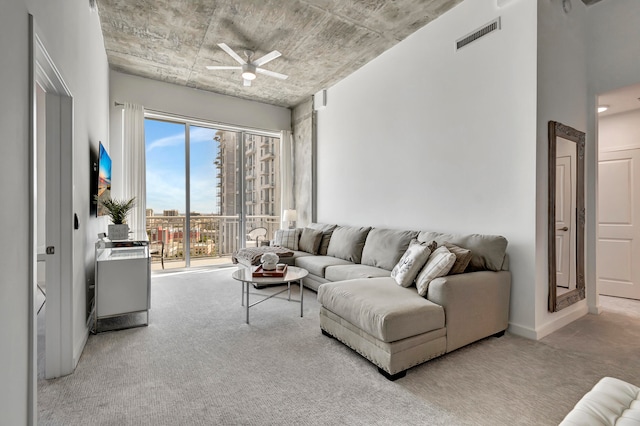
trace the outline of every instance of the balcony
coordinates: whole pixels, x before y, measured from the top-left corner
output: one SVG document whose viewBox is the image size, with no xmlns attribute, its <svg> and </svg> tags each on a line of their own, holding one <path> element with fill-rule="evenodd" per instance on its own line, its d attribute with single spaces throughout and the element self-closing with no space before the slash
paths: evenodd
<svg viewBox="0 0 640 426">
<path fill-rule="evenodd" d="M 245 178 L 247 181 L 251 180 L 255 180 L 256 178 L 254 174 L 252 173 L 248 174 L 247 175 L 246 173 Z"/>
<path fill-rule="evenodd" d="M 275 157 L 274 153 L 272 152 L 265 152 L 261 158 L 261 161 L 269 161 L 274 159 Z"/>
<path fill-rule="evenodd" d="M 190 248 L 188 248 L 192 266 L 199 265 L 230 263 L 229 257 L 238 247 L 238 233 L 247 234 L 239 229 L 239 216 L 208 216 L 200 215 L 191 217 L 191 229 L 189 233 Z M 185 240 L 186 218 L 182 216 L 148 216 L 146 219 L 150 245 L 154 249 L 160 247 L 161 242 L 164 243 L 163 259 L 165 268 L 184 267 L 185 255 Z M 279 216 L 262 216 L 247 215 L 246 220 L 247 224 L 246 231 L 259 227 L 267 228 L 270 239 L 280 226 Z M 161 260 L 159 255 L 152 259 L 152 269 L 156 270 L 160 269 Z"/>
</svg>

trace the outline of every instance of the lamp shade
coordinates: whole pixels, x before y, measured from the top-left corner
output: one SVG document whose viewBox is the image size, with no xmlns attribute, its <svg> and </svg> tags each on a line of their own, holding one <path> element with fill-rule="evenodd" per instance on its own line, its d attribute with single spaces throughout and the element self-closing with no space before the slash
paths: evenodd
<svg viewBox="0 0 640 426">
<path fill-rule="evenodd" d="M 296 221 L 297 219 L 297 213 L 295 209 L 285 209 L 283 213 L 283 220 L 286 221 Z"/>
</svg>

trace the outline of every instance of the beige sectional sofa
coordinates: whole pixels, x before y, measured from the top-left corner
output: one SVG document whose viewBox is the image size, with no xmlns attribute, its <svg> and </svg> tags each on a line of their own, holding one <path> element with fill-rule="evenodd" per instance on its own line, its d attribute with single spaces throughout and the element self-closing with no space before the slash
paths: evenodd
<svg viewBox="0 0 640 426">
<path fill-rule="evenodd" d="M 310 273 L 304 282 L 305 286 L 316 290 L 320 307 L 320 326 L 324 334 L 335 338 L 356 351 L 376 365 L 381 373 L 393 380 L 405 375 L 407 369 L 488 336 L 503 334 L 508 325 L 511 276 L 508 270 L 507 241 L 502 236 L 471 234 L 461 235 L 363 227 L 311 224 L 305 229 L 296 229 L 297 235 L 288 241 L 294 255 L 281 261 L 307 269 Z M 433 243 L 466 252 L 467 266 L 457 274 L 436 277 L 430 281 L 423 297 L 415 286 L 403 287 L 391 274 L 411 244 Z"/>
</svg>

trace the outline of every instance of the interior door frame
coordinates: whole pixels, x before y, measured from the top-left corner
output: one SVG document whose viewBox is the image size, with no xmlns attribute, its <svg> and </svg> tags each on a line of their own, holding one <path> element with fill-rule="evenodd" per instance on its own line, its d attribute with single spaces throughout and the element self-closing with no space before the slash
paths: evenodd
<svg viewBox="0 0 640 426">
<path fill-rule="evenodd" d="M 30 359 L 30 384 L 33 394 L 31 401 L 35 424 L 37 385 L 37 343 L 36 278 L 37 245 L 36 236 L 37 216 L 36 122 L 35 118 L 36 102 L 36 83 L 46 92 L 46 139 L 47 189 L 47 210 L 46 214 L 47 228 L 56 227 L 59 231 L 59 238 L 51 242 L 48 235 L 45 245 L 54 247 L 53 254 L 46 255 L 46 268 L 55 270 L 55 279 L 47 283 L 46 320 L 46 341 L 45 374 L 48 379 L 72 373 L 75 367 L 73 352 L 73 317 L 72 300 L 74 260 L 73 229 L 73 207 L 74 203 L 73 186 L 74 179 L 73 100 L 72 94 L 50 56 L 38 34 L 37 25 L 30 14 L 30 102 L 30 159 L 29 163 L 30 189 L 30 250 L 31 278 L 29 283 L 30 303 L 30 320 L 34 324 L 30 328 L 32 345 Z"/>
</svg>

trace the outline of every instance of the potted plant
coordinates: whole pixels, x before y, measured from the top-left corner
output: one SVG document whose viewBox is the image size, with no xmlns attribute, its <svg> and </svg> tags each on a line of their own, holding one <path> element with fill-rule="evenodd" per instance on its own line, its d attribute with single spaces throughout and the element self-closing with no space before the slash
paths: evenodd
<svg viewBox="0 0 640 426">
<path fill-rule="evenodd" d="M 122 200 L 109 197 L 103 198 L 96 197 L 95 196 L 96 201 L 106 209 L 110 218 L 113 223 L 108 226 L 108 237 L 112 240 L 124 240 L 128 238 L 129 227 L 126 223 L 126 215 L 132 210 L 135 205 L 135 196 L 127 200 L 122 199 Z"/>
</svg>

